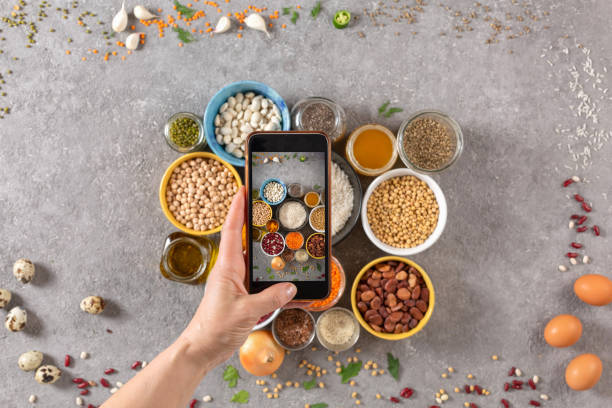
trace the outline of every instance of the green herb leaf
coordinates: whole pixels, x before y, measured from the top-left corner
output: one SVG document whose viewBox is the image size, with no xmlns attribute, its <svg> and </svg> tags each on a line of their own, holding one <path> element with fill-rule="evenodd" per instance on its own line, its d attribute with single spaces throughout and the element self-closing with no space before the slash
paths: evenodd
<svg viewBox="0 0 612 408">
<path fill-rule="evenodd" d="M 307 270 L 311 267 L 307 266 L 303 266 L 305 267 L 302 267 L 302 272 L 304 272 L 309 271 Z"/>
<path fill-rule="evenodd" d="M 311 9 L 311 15 L 315 20 L 321 10 L 321 3 L 322 2 L 318 1 L 315 6 Z"/>
<path fill-rule="evenodd" d="M 316 184 L 312 187 L 316 190 L 317 190 L 321 188 L 321 186 L 317 184 Z"/>
<path fill-rule="evenodd" d="M 241 390 L 232 396 L 231 401 L 232 402 L 234 402 L 244 404 L 249 402 L 249 398 L 250 396 L 249 392 L 245 391 L 246 390 Z"/>
<path fill-rule="evenodd" d="M 266 270 L 266 272 L 269 272 L 267 273 L 271 272 L 271 268 L 269 267 L 267 267 Z"/>
<path fill-rule="evenodd" d="M 237 369 L 231 365 L 228 365 L 225 369 L 223 375 L 223 380 L 228 382 L 228 384 L 229 388 L 233 388 L 236 387 L 238 378 L 240 378 L 239 373 Z"/>
<path fill-rule="evenodd" d="M 293 158 L 296 158 L 297 157 L 297 153 L 294 153 Z"/>
<path fill-rule="evenodd" d="M 390 101 L 387 101 L 381 105 L 378 109 L 378 111 L 379 115 L 383 113 L 387 108 L 390 103 Z"/>
<path fill-rule="evenodd" d="M 316 385 L 316 379 L 314 378 L 309 381 L 307 381 L 303 382 L 303 386 L 305 390 L 309 390 L 315 387 Z"/>
<path fill-rule="evenodd" d="M 320 272 L 321 270 L 321 264 L 317 263 L 316 266 L 318 271 Z"/>
<path fill-rule="evenodd" d="M 181 4 L 176 0 L 174 0 L 174 4 L 176 7 L 176 11 L 181 13 L 182 17 L 184 17 L 188 19 L 192 17 L 195 13 L 197 11 L 193 9 L 188 7 Z"/>
<path fill-rule="evenodd" d="M 310 408 L 327 408 L 328 406 L 328 404 L 324 403 L 317 403 L 315 404 L 310 404 Z"/>
<path fill-rule="evenodd" d="M 291 22 L 295 25 L 299 17 L 299 13 L 297 11 L 293 11 L 291 18 Z"/>
<path fill-rule="evenodd" d="M 282 7 L 283 13 L 283 15 L 289 15 L 291 11 L 291 7 L 284 7 L 283 9 Z"/>
<path fill-rule="evenodd" d="M 388 118 L 395 113 L 402 112 L 403 110 L 404 109 L 400 108 L 392 107 L 394 108 L 390 108 L 383 116 L 386 118 Z"/>
<path fill-rule="evenodd" d="M 399 378 L 399 360 L 393 356 L 393 354 L 389 352 L 387 355 L 388 367 L 388 371 L 392 377 L 396 379 L 397 381 Z"/>
<path fill-rule="evenodd" d="M 173 31 L 177 32 L 179 40 L 180 40 L 185 43 L 189 43 L 194 41 L 196 40 L 190 32 L 183 29 L 179 27 L 173 27 Z"/>
<path fill-rule="evenodd" d="M 268 278 L 270 280 L 272 280 L 276 277 L 273 275 L 269 275 Z"/>
<path fill-rule="evenodd" d="M 353 362 L 349 364 L 345 367 L 341 365 L 341 370 L 340 374 L 342 379 L 342 384 L 347 383 L 349 379 L 358 375 L 360 371 L 362 366 L 362 361 L 357 361 L 359 362 Z"/>
<path fill-rule="evenodd" d="M 258 265 L 254 265 L 253 268 L 254 269 L 259 269 L 259 266 Z"/>
</svg>

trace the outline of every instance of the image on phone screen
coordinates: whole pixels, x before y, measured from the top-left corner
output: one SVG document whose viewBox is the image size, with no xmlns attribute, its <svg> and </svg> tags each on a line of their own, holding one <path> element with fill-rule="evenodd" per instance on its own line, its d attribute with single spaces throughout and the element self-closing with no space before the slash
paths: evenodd
<svg viewBox="0 0 612 408">
<path fill-rule="evenodd" d="M 316 298 L 327 293 L 328 269 L 328 209 L 327 205 L 328 189 L 328 155 L 326 144 L 316 143 L 306 146 L 311 150 L 321 150 L 315 151 L 297 150 L 299 143 L 293 145 L 294 149 L 278 150 L 261 149 L 268 145 L 254 141 L 249 152 L 249 182 L 251 203 L 250 214 L 251 221 L 250 242 L 250 279 L 255 287 L 265 287 L 273 283 L 284 281 L 293 281 L 298 287 L 298 294 L 303 298 Z M 256 135 L 262 139 L 266 139 L 265 135 Z M 286 138 L 297 136 L 289 134 Z"/>
</svg>

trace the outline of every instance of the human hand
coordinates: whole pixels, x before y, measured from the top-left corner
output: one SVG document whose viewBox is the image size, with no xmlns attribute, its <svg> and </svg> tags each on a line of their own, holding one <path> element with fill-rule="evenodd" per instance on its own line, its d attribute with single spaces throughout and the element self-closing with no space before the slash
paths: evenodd
<svg viewBox="0 0 612 408">
<path fill-rule="evenodd" d="M 246 269 L 242 246 L 242 230 L 245 220 L 245 190 L 243 186 L 235 196 L 223 227 L 218 259 L 208 278 L 204 296 L 192 320 L 182 335 L 195 349 L 198 354 L 209 364 L 217 365 L 226 360 L 242 345 L 259 318 L 287 304 L 296 294 L 296 286 L 290 283 L 278 283 L 257 294 L 249 295 L 244 285 Z"/>
</svg>

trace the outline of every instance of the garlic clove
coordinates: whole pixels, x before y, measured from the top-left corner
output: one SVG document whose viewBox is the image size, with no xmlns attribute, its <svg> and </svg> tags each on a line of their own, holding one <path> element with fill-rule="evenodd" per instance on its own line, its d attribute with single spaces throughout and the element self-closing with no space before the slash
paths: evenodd
<svg viewBox="0 0 612 408">
<path fill-rule="evenodd" d="M 128 17 L 127 13 L 125 9 L 125 2 L 122 2 L 122 6 L 120 11 L 115 15 L 112 21 L 112 29 L 116 32 L 121 32 L 125 30 L 127 26 L 128 22 Z"/>
<path fill-rule="evenodd" d="M 261 15 L 257 13 L 252 13 L 254 14 L 249 14 L 245 21 L 246 24 L 249 28 L 264 32 L 266 33 L 269 38 L 271 36 L 270 35 L 267 30 L 266 23 L 264 19 Z"/>
<path fill-rule="evenodd" d="M 231 28 L 231 21 L 229 17 L 225 16 L 222 16 L 218 21 L 215 28 L 214 33 L 218 34 L 223 33 L 227 31 Z"/>
<path fill-rule="evenodd" d="M 151 19 L 156 17 L 158 16 L 152 13 L 148 10 L 148 9 L 141 5 L 136 5 L 133 10 L 133 13 L 136 18 L 140 20 L 146 20 Z"/>
<path fill-rule="evenodd" d="M 138 47 L 139 42 L 141 33 L 136 32 L 138 33 L 132 33 L 127 36 L 125 43 L 125 47 L 130 50 L 136 50 Z"/>
</svg>

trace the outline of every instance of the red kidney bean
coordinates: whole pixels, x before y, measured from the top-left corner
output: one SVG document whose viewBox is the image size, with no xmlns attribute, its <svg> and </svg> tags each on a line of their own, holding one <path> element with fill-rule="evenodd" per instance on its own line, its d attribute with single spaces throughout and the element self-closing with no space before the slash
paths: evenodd
<svg viewBox="0 0 612 408">
<path fill-rule="evenodd" d="M 589 228 L 586 226 L 581 226 L 576 229 L 576 231 L 580 233 L 584 232 Z"/>
<path fill-rule="evenodd" d="M 568 179 L 563 182 L 563 186 L 564 188 L 567 187 L 573 183 L 574 182 L 571 178 L 569 179 Z"/>
<path fill-rule="evenodd" d="M 76 384 L 80 384 L 86 381 L 82 378 L 74 378 L 73 377 L 72 382 Z"/>
<path fill-rule="evenodd" d="M 192 399 L 192 401 L 191 401 L 189 406 L 190 408 L 194 408 L 197 402 L 197 400 L 196 399 Z"/>
<path fill-rule="evenodd" d="M 592 207 L 585 202 L 582 202 L 582 206 L 583 210 L 587 212 L 591 212 L 592 211 Z"/>
<path fill-rule="evenodd" d="M 390 397 L 389 400 L 394 403 L 398 403 L 401 401 L 396 397 Z"/>
<path fill-rule="evenodd" d="M 468 394 L 472 393 L 471 392 L 471 389 L 469 385 L 466 384 L 464 387 L 465 392 Z"/>
<path fill-rule="evenodd" d="M 588 218 L 587 216 L 583 216 L 579 218 L 577 222 L 577 225 L 582 225 Z"/>
<path fill-rule="evenodd" d="M 115 370 L 113 368 L 109 368 L 105 370 L 104 373 L 104 374 L 109 375 L 115 373 Z"/>
<path fill-rule="evenodd" d="M 580 215 L 576 214 L 572 214 L 570 218 L 572 219 L 576 219 L 576 220 L 580 218 Z"/>
<path fill-rule="evenodd" d="M 576 249 L 578 249 L 582 248 L 583 245 L 579 243 L 575 242 L 572 242 L 571 244 L 571 248 L 572 247 Z"/>
<path fill-rule="evenodd" d="M 71 362 L 71 358 L 69 354 L 65 355 L 64 364 L 65 367 L 69 367 Z"/>
<path fill-rule="evenodd" d="M 528 381 L 528 385 L 534 390 L 536 390 L 536 388 L 537 388 L 535 383 L 531 377 Z"/>
<path fill-rule="evenodd" d="M 101 378 L 100 381 L 100 383 L 103 387 L 110 388 L 110 384 L 105 378 Z"/>
<path fill-rule="evenodd" d="M 479 385 L 475 385 L 474 388 L 476 392 L 478 395 L 482 395 L 483 391 L 482 389 Z"/>
<path fill-rule="evenodd" d="M 89 394 L 89 390 L 88 389 L 84 389 L 80 391 L 80 395 L 85 395 Z"/>
<path fill-rule="evenodd" d="M 77 388 L 82 389 L 87 387 L 90 385 L 87 382 L 83 382 L 79 384 L 78 383 Z"/>
<path fill-rule="evenodd" d="M 88 404 L 87 408 L 96 408 L 94 405 L 90 404 Z"/>
<path fill-rule="evenodd" d="M 410 388 L 405 388 L 401 390 L 400 395 L 401 396 L 406 399 L 410 398 L 413 395 L 414 391 Z"/>
<path fill-rule="evenodd" d="M 574 197 L 576 201 L 580 202 L 584 202 L 584 198 L 579 194 L 575 194 Z"/>
<path fill-rule="evenodd" d="M 135 370 L 136 369 L 140 367 L 141 367 L 142 363 L 141 361 L 136 361 L 131 365 L 131 369 Z"/>
<path fill-rule="evenodd" d="M 598 226 L 596 225 L 594 225 L 593 228 L 593 230 L 596 236 L 599 236 L 600 234 L 600 230 Z"/>
<path fill-rule="evenodd" d="M 506 392 L 510 390 L 510 384 L 508 383 L 504 383 L 504 391 L 506 391 Z"/>
<path fill-rule="evenodd" d="M 578 253 L 573 252 L 569 252 L 565 255 L 569 258 L 576 258 L 578 257 Z"/>
<path fill-rule="evenodd" d="M 529 404 L 536 407 L 540 407 L 541 405 L 538 401 L 532 400 L 531 401 L 530 399 Z"/>
<path fill-rule="evenodd" d="M 516 367 L 511 367 L 511 368 L 508 373 L 508 376 L 515 376 L 516 372 Z"/>
<path fill-rule="evenodd" d="M 505 399 L 501 399 L 501 404 L 505 407 L 503 408 L 508 408 L 510 407 L 509 402 Z"/>
</svg>

